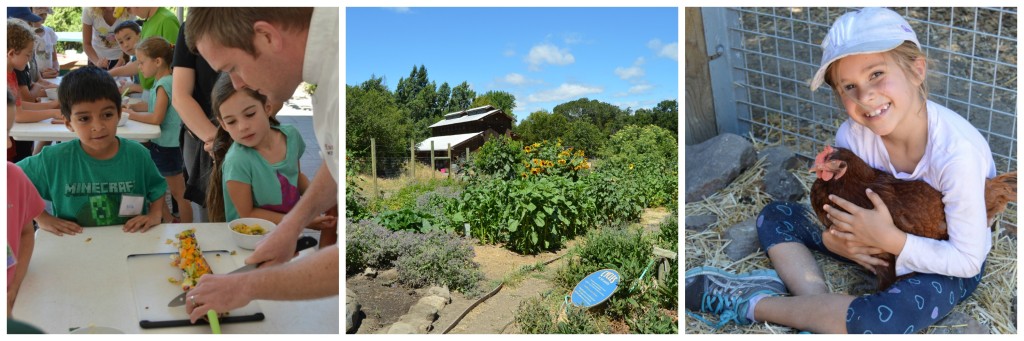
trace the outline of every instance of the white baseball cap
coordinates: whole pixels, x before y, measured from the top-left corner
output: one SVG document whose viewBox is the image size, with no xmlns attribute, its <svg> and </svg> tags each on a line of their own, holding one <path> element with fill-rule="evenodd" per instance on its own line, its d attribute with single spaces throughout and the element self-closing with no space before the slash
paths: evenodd
<svg viewBox="0 0 1024 341">
<path fill-rule="evenodd" d="M 837 19 L 828 32 L 821 45 L 823 49 L 822 63 L 811 82 L 810 86 L 812 91 L 816 90 L 824 81 L 826 70 L 830 64 L 849 55 L 876 53 L 890 50 L 899 46 L 905 41 L 912 41 L 920 50 L 920 44 L 915 33 L 907 21 L 900 14 L 885 8 L 865 8 L 860 10 L 849 12 Z"/>
</svg>

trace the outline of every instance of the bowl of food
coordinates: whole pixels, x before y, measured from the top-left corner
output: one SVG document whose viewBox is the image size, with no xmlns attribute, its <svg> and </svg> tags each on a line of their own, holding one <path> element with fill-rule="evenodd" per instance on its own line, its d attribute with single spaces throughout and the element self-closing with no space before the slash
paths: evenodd
<svg viewBox="0 0 1024 341">
<path fill-rule="evenodd" d="M 44 90 L 47 98 L 51 99 L 49 100 L 57 101 L 58 97 L 57 88 L 49 88 Z"/>
<path fill-rule="evenodd" d="M 267 234 L 271 232 L 277 225 L 272 222 L 257 218 L 239 218 L 228 223 L 233 239 L 240 248 L 251 250 L 255 249 L 256 244 Z"/>
</svg>

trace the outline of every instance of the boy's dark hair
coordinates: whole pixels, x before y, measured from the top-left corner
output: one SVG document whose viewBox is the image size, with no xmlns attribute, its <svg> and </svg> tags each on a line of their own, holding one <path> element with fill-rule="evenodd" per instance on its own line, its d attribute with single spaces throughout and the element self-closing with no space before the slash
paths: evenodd
<svg viewBox="0 0 1024 341">
<path fill-rule="evenodd" d="M 7 89 L 7 105 L 8 107 L 15 106 L 16 104 L 16 99 L 10 90 L 11 89 Z M 14 115 L 14 113 L 12 112 L 8 112 L 8 115 Z"/>
<path fill-rule="evenodd" d="M 137 34 L 141 34 L 141 29 L 139 24 L 133 21 L 124 21 L 119 24 L 115 27 L 113 31 L 115 35 L 119 32 L 124 29 L 129 29 L 133 30 Z"/>
<path fill-rule="evenodd" d="M 71 111 L 74 104 L 86 102 L 93 102 L 105 99 L 111 101 L 116 107 L 120 116 L 122 99 L 115 81 L 106 71 L 94 66 L 88 66 L 73 71 L 64 76 L 58 88 L 58 97 L 61 112 L 66 120 L 70 120 Z"/>
</svg>

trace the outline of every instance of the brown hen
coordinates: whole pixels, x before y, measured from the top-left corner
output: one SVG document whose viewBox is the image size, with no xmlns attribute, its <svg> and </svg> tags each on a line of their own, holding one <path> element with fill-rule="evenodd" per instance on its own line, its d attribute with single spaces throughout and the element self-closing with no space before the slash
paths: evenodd
<svg viewBox="0 0 1024 341">
<path fill-rule="evenodd" d="M 874 209 L 873 205 L 864 191 L 869 188 L 880 196 L 891 214 L 895 226 L 906 233 L 933 239 L 946 240 L 948 236 L 942 194 L 922 180 L 910 181 L 900 180 L 888 173 L 872 168 L 849 149 L 827 146 L 817 156 L 811 171 L 817 173 L 817 179 L 812 185 L 810 199 L 812 207 L 820 222 L 829 228 L 832 224 L 822 206 L 827 204 L 842 210 L 828 199 L 828 195 L 835 195 L 863 208 Z M 989 221 L 1006 207 L 1007 203 L 1016 200 L 1016 172 L 1009 172 L 987 180 L 985 193 L 987 217 Z M 875 266 L 875 272 L 879 277 L 878 290 L 885 290 L 898 279 L 895 273 L 895 256 L 889 252 L 874 256 L 887 262 L 889 266 Z"/>
</svg>

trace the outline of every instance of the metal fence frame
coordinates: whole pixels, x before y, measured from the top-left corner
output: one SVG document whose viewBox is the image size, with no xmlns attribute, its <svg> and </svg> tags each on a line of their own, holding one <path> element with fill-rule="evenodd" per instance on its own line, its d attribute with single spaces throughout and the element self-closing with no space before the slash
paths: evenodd
<svg viewBox="0 0 1024 341">
<path fill-rule="evenodd" d="M 819 45 L 834 20 L 852 8 L 803 8 L 780 7 L 776 8 L 702 8 L 707 50 L 712 55 L 709 66 L 719 131 L 736 133 L 769 143 L 781 142 L 809 159 L 827 143 L 831 143 L 839 124 L 847 118 L 827 85 L 811 93 L 808 83 L 820 63 L 822 50 Z M 1016 142 L 1017 61 L 1016 8 L 893 8 L 905 17 L 914 29 L 929 59 L 929 99 L 947 107 L 968 119 L 989 142 L 999 173 L 1017 169 Z"/>
</svg>

